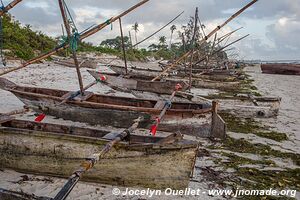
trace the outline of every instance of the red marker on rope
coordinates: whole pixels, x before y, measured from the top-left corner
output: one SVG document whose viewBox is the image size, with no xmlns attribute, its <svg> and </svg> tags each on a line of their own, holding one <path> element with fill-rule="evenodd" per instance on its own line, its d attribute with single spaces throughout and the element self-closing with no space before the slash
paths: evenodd
<svg viewBox="0 0 300 200">
<path fill-rule="evenodd" d="M 180 84 L 176 84 L 175 89 L 169 99 L 169 100 L 166 101 L 164 106 L 163 109 L 158 117 L 156 117 L 155 122 L 155 124 L 151 126 L 150 133 L 154 136 L 155 136 L 158 128 L 158 126 L 161 121 L 167 110 L 171 108 L 171 102 L 173 99 L 177 91 L 178 91 L 183 88 L 182 87 Z"/>
<path fill-rule="evenodd" d="M 34 122 L 35 121 L 36 122 L 40 122 L 47 116 L 43 113 L 39 115 L 35 118 Z"/>
</svg>

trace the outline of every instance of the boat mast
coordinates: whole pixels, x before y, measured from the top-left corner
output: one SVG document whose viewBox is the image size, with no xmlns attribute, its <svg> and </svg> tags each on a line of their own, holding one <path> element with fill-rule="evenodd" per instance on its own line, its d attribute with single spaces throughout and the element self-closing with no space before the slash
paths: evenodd
<svg viewBox="0 0 300 200">
<path fill-rule="evenodd" d="M 23 0 L 15 0 L 13 1 L 5 7 L 2 9 L 0 9 L 0 16 L 4 15 L 5 13 L 14 7 Z"/>
<path fill-rule="evenodd" d="M 259 0 L 253 0 L 229 18 L 222 24 L 218 26 L 212 31 L 203 39 L 199 42 L 199 45 L 203 44 L 206 41 L 217 32 L 222 28 L 228 24 L 231 21 L 238 16 L 244 11 L 258 1 Z M 164 74 L 174 67 L 182 61 L 187 57 L 191 55 L 191 50 L 187 52 L 179 58 L 172 64 L 171 64 L 156 77 L 153 79 L 152 80 L 152 81 L 156 81 L 158 79 Z"/>
<path fill-rule="evenodd" d="M 71 33 L 71 29 L 70 22 L 69 20 L 66 13 L 66 5 L 64 1 L 65 0 L 58 0 L 61 13 L 65 27 L 67 34 L 69 43 L 70 42 L 72 42 L 72 36 L 74 41 L 74 42 L 78 43 L 76 36 L 77 38 L 76 34 L 78 34 L 76 29 L 74 27 Z M 80 90 L 82 96 L 84 95 L 83 86 L 82 76 L 81 75 L 79 63 L 77 58 L 76 49 L 72 47 L 71 48 L 72 54 L 74 61 L 78 78 Z"/>
<path fill-rule="evenodd" d="M 195 48 L 195 42 L 197 31 L 198 19 L 197 15 L 198 17 L 198 7 L 196 7 L 194 22 L 194 31 L 191 43 L 191 49 L 192 47 L 191 51 L 190 66 L 189 83 L 189 90 L 191 90 L 192 84 L 192 75 L 193 61 L 194 57 L 193 56 Z"/>
<path fill-rule="evenodd" d="M 126 74 L 128 74 L 127 61 L 125 46 L 124 38 L 123 34 L 122 23 L 121 18 L 119 18 L 120 31 L 121 35 L 122 47 L 123 55 L 124 59 L 125 67 Z"/>
</svg>

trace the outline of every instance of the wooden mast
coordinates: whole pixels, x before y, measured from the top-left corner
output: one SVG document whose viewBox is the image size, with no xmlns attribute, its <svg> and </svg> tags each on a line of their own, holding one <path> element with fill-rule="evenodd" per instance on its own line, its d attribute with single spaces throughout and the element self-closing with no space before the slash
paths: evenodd
<svg viewBox="0 0 300 200">
<path fill-rule="evenodd" d="M 218 31 L 222 28 L 239 15 L 248 8 L 258 1 L 259 0 L 252 0 L 251 2 L 238 11 L 222 24 L 218 26 L 212 31 L 202 40 L 199 43 L 199 45 L 206 41 Z M 179 58 L 172 64 L 171 64 L 156 77 L 153 79 L 151 80 L 154 81 L 158 79 L 164 74 L 174 67 L 183 60 L 191 54 L 191 51 L 189 51 L 183 55 Z"/>
<path fill-rule="evenodd" d="M 194 22 L 194 31 L 191 43 L 192 48 L 191 51 L 190 67 L 189 80 L 189 89 L 191 92 L 192 82 L 192 75 L 193 61 L 193 57 L 195 46 L 195 42 L 197 30 L 198 20 L 198 7 L 196 7 Z"/>
<path fill-rule="evenodd" d="M 122 45 L 123 56 L 124 58 L 125 68 L 126 74 L 128 73 L 127 62 L 126 54 L 125 45 L 123 33 L 122 24 L 121 18 L 119 18 L 120 31 L 121 35 Z"/>
<path fill-rule="evenodd" d="M 15 0 L 13 1 L 9 4 L 2 10 L 0 10 L 0 16 L 4 15 L 4 13 L 8 11 L 14 7 L 23 0 Z"/>
<path fill-rule="evenodd" d="M 68 38 L 69 43 L 70 42 L 72 35 L 70 25 L 66 14 L 65 7 L 65 2 L 64 4 L 63 0 L 58 0 L 61 13 L 66 30 Z M 81 74 L 79 64 L 77 57 L 76 51 L 75 49 L 71 49 L 75 65 L 78 78 L 80 90 L 82 97 L 84 94 L 83 87 L 83 83 Z"/>
<path fill-rule="evenodd" d="M 133 6 L 127 10 L 117 16 L 110 19 L 105 22 L 98 25 L 91 29 L 80 35 L 79 40 L 80 41 L 90 36 L 103 29 L 111 23 L 126 15 L 137 8 L 149 1 L 150 0 L 144 0 L 139 3 Z M 48 52 L 32 59 L 26 62 L 20 66 L 18 67 L 7 70 L 1 73 L 0 72 L 0 76 L 4 75 L 11 72 L 27 67 L 29 65 L 39 61 L 48 57 L 55 54 L 56 53 L 68 48 L 69 46 L 69 44 L 65 43 Z"/>
</svg>

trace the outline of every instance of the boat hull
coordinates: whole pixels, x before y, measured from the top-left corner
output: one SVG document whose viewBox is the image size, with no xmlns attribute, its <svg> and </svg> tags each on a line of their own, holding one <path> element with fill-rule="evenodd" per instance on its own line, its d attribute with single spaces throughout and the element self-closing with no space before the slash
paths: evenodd
<svg viewBox="0 0 300 200">
<path fill-rule="evenodd" d="M 236 77 L 229 74 L 224 74 L 216 73 L 218 74 L 200 75 L 194 74 L 192 80 L 192 86 L 199 88 L 215 89 L 224 90 L 230 90 L 235 87 L 239 87 L 239 83 Z M 139 79 L 150 80 L 159 75 L 161 71 L 151 69 L 131 68 L 128 72 L 131 78 L 137 80 Z M 189 81 L 187 80 L 181 79 L 187 76 L 185 73 L 179 72 L 174 71 L 166 81 L 172 84 L 177 82 L 183 85 Z M 109 66 L 116 74 L 121 75 L 125 75 L 125 68 L 118 66 Z M 150 89 L 152 92 L 161 93 L 159 88 L 156 86 L 151 88 L 156 88 L 156 90 Z M 131 85 L 132 89 L 137 88 L 137 83 L 132 82 Z M 144 88 L 150 88 L 149 86 L 145 85 L 141 85 L 141 91 Z M 166 86 L 167 90 L 170 91 L 170 86 Z M 161 82 L 156 83 L 160 84 Z"/>
<path fill-rule="evenodd" d="M 275 74 L 292 75 L 300 75 L 300 64 L 296 64 L 282 63 L 272 63 L 274 64 L 268 63 L 270 64 L 262 64 L 261 67 L 262 72 L 268 74 Z"/>
<path fill-rule="evenodd" d="M 192 141 L 182 141 L 169 144 L 148 143 L 134 144 L 130 145 L 126 142 L 119 143 L 102 159 L 89 171 L 82 176 L 83 181 L 123 186 L 135 186 L 158 189 L 167 188 L 182 189 L 188 186 L 191 173 L 193 169 L 196 155 L 197 143 Z M 93 154 L 101 151 L 108 141 L 97 137 L 74 135 L 74 130 L 68 134 L 62 133 L 46 132 L 37 128 L 37 130 L 29 130 L 25 128 L 14 128 L 3 126 L 0 129 L 0 168 L 9 168 L 20 172 L 61 177 L 69 177 L 80 165 L 84 160 Z"/>
<path fill-rule="evenodd" d="M 104 75 L 106 77 L 106 81 L 105 82 L 110 86 L 126 90 L 132 90 L 141 91 L 152 92 L 160 94 L 172 94 L 175 88 L 176 84 L 180 84 L 182 87 L 181 91 L 185 91 L 188 87 L 187 83 L 181 80 L 176 81 L 176 80 L 154 81 L 153 82 L 149 80 L 149 81 L 145 80 L 137 79 L 123 77 L 116 74 L 106 73 L 99 73 L 95 71 L 88 70 L 89 73 L 96 79 L 100 77 L 100 75 Z"/>
<path fill-rule="evenodd" d="M 62 100 L 59 98 L 48 98 L 39 97 L 35 94 L 28 94 L 15 91 L 10 91 L 26 105 L 37 112 L 42 112 L 46 114 L 69 120 L 80 122 L 88 123 L 92 125 L 111 126 L 119 128 L 126 128 L 131 126 L 132 122 L 140 116 L 144 116 L 144 121 L 140 123 L 140 128 L 150 129 L 156 118 L 159 114 L 161 110 L 155 109 L 156 110 L 150 109 L 149 111 L 129 110 L 123 107 L 117 108 L 105 108 L 97 105 L 93 106 L 83 102 L 69 101 L 69 103 L 59 104 Z M 158 127 L 158 131 L 177 132 L 182 134 L 200 137 L 215 137 L 215 135 L 220 135 L 223 139 L 225 136 L 225 129 L 220 133 L 212 133 L 213 120 L 211 108 L 207 108 L 199 111 L 186 111 L 178 112 L 170 110 L 166 114 Z M 217 124 L 216 126 L 224 127 L 226 124 Z"/>
</svg>

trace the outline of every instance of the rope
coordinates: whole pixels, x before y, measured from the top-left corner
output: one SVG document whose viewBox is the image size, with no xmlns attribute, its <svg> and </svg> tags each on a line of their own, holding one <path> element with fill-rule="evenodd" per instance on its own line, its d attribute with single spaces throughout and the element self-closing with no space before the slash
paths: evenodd
<svg viewBox="0 0 300 200">
<path fill-rule="evenodd" d="M 4 41 L 3 34 L 3 17 L 0 17 L 0 55 L 3 66 L 6 66 L 6 61 L 4 57 L 3 50 L 3 45 Z M 1 10 L 4 12 L 6 12 L 5 9 L 5 7 L 2 0 L 1 0 L 1 4 L 0 9 Z"/>
<path fill-rule="evenodd" d="M 67 15 L 70 27 L 72 31 L 72 36 L 69 38 L 62 38 L 62 41 L 65 43 L 69 42 L 70 46 L 70 49 L 74 52 L 78 50 L 78 45 L 80 37 L 80 35 L 77 28 L 72 16 L 68 7 L 64 0 L 63 1 L 63 2 Z"/>
</svg>

